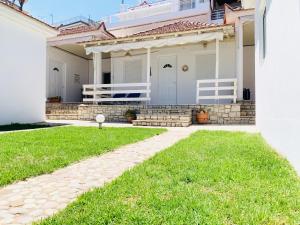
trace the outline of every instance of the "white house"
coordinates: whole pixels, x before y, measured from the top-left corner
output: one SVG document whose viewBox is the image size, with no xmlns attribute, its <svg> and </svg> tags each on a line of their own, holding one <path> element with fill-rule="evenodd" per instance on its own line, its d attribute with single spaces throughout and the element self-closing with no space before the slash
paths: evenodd
<svg viewBox="0 0 300 225">
<path fill-rule="evenodd" d="M 125 83 L 151 83 L 148 97 L 141 99 L 153 105 L 163 104 L 176 105 L 195 104 L 209 102 L 216 103 L 216 99 L 226 102 L 235 102 L 243 99 L 243 88 L 251 89 L 251 99 L 255 100 L 254 57 L 254 10 L 248 0 L 243 1 L 249 8 L 243 7 L 238 0 L 234 8 L 228 5 L 219 9 L 213 9 L 210 0 L 165 0 L 152 3 L 145 1 L 134 7 L 122 5 L 120 12 L 103 19 L 106 25 L 100 24 L 81 25 L 77 27 L 73 25 L 61 30 L 61 34 L 48 40 L 49 50 L 48 59 L 50 67 L 48 69 L 48 97 L 61 96 L 64 102 L 82 102 L 81 90 L 84 85 L 98 83 L 112 84 Z M 236 89 L 222 90 L 223 96 L 212 97 L 215 93 L 202 92 L 202 96 L 197 96 L 197 80 L 214 79 L 229 79 L 227 85 L 236 86 Z M 110 101 L 106 93 L 104 97 L 93 101 L 94 102 Z M 161 68 L 160 64 L 170 64 L 172 68 Z M 84 101 L 92 102 L 91 98 Z M 164 39 L 162 44 L 158 39 Z M 208 95 L 208 99 L 204 99 L 205 95 Z M 143 89 L 144 94 L 148 91 Z M 88 95 L 85 90 L 84 95 Z M 97 98 L 102 96 L 97 94 Z"/>
<path fill-rule="evenodd" d="M 216 1 L 202 0 L 165 0 L 161 1 L 140 1 L 138 5 L 132 7 L 122 4 L 120 12 L 104 18 L 98 23 L 86 20 L 74 21 L 59 27 L 60 33 L 57 37 L 48 38 L 48 86 L 47 96 L 51 103 L 61 96 L 63 105 L 59 106 L 48 104 L 47 117 L 53 119 L 69 118 L 80 119 L 94 119 L 95 112 L 104 113 L 109 121 L 123 121 L 125 112 L 134 105 L 137 110 L 144 114 L 155 111 L 159 113 L 169 114 L 174 112 L 167 110 L 176 109 L 179 116 L 204 107 L 210 111 L 210 119 L 211 123 L 225 124 L 254 123 L 255 117 L 254 102 L 255 98 L 254 31 L 254 16 L 255 12 L 253 0 L 233 1 L 229 4 L 218 5 Z M 162 125 L 166 122 L 143 123 L 145 116 L 140 116 L 138 120 L 141 124 Z M 251 93 L 250 100 L 245 103 L 244 88 L 250 89 Z M 188 123 L 180 124 L 186 126 L 195 118 L 188 113 Z M 67 103 L 74 103 L 71 110 L 63 109 L 69 107 Z M 79 106 L 82 102 L 86 105 L 87 109 Z M 67 116 L 59 115 L 59 110 L 63 114 L 68 111 Z M 180 126 L 171 122 L 166 125 Z M 74 113 L 78 107 L 81 113 Z M 155 108 L 165 109 L 156 111 Z M 215 104 L 214 108 L 208 107 Z"/>
<path fill-rule="evenodd" d="M 261 0 L 257 1 L 256 30 L 256 69 L 257 121 L 257 125 L 268 142 L 281 152 L 285 156 L 289 159 L 300 173 L 300 109 L 299 100 L 300 90 L 299 86 L 300 80 L 299 72 L 300 58 L 298 54 L 300 50 L 300 0 L 289 0 L 287 5 L 283 6 L 282 1 L 270 0 Z"/>
<path fill-rule="evenodd" d="M 48 25 L 37 20 L 21 11 L 15 6 L 7 2 L 0 1 L 0 90 L 0 124 L 19 123 L 28 123 L 44 121 L 45 116 L 46 82 L 46 46 L 48 37 L 56 35 L 57 31 Z"/>
</svg>

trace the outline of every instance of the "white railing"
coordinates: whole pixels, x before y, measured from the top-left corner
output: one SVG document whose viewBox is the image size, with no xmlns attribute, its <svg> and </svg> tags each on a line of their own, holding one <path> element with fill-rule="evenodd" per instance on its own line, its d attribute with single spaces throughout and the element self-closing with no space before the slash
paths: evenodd
<svg viewBox="0 0 300 225">
<path fill-rule="evenodd" d="M 232 100 L 235 104 L 237 100 L 237 80 L 238 79 L 235 78 L 231 79 L 218 79 L 198 80 L 197 83 L 197 89 L 196 100 L 197 104 L 199 104 L 201 100 Z"/>
<path fill-rule="evenodd" d="M 83 99 L 84 102 L 143 102 L 150 101 L 151 85 L 150 83 L 123 83 L 121 84 L 99 84 L 83 85 L 83 96 L 85 96 Z"/>
</svg>

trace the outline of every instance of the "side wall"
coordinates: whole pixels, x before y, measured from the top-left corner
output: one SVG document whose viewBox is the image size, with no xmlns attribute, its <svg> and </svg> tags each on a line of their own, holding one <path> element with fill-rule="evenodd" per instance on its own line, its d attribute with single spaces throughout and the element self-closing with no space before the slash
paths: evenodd
<svg viewBox="0 0 300 225">
<path fill-rule="evenodd" d="M 286 7 L 282 7 L 282 1 L 268 0 L 266 2 L 267 9 L 266 36 L 266 58 L 263 57 L 263 23 L 264 1 L 257 1 L 257 8 L 256 57 L 256 68 L 257 124 L 266 140 L 285 156 L 287 157 L 300 173 L 300 114 L 300 106 L 299 102 L 300 90 L 299 86 L 300 82 L 299 70 L 300 60 L 299 54 L 300 48 L 299 40 L 300 40 L 300 0 L 290 0 Z"/>
<path fill-rule="evenodd" d="M 0 39 L 0 124 L 19 123 L 31 123 L 44 121 L 45 117 L 45 106 L 46 92 L 45 88 L 46 84 L 46 38 L 44 37 L 36 31 L 27 28 L 4 17 L 0 17 L 0 28 L 1 32 Z"/>
<path fill-rule="evenodd" d="M 54 97 L 49 95 L 49 81 L 50 71 L 54 68 L 50 68 L 50 60 L 54 66 L 56 62 L 57 63 L 62 64 L 64 69 L 63 74 L 63 78 L 64 84 L 62 84 L 63 91 L 63 95 L 62 97 L 64 102 L 81 102 L 81 94 L 82 84 L 89 84 L 89 60 L 76 56 L 54 47 L 48 47 L 48 55 L 47 82 L 47 97 Z M 74 80 L 75 76 L 80 76 L 79 82 Z"/>
</svg>

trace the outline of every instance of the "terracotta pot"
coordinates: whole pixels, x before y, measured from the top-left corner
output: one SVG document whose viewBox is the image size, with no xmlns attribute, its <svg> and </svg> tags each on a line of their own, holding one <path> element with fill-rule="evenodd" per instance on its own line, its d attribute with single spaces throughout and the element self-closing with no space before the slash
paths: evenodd
<svg viewBox="0 0 300 225">
<path fill-rule="evenodd" d="M 196 118 L 198 123 L 201 124 L 207 124 L 209 119 L 209 115 L 208 112 L 204 112 L 202 111 L 198 113 L 197 112 Z"/>
<path fill-rule="evenodd" d="M 135 121 L 135 118 L 133 117 L 128 116 L 127 119 L 128 123 L 132 123 L 134 119 Z"/>
</svg>

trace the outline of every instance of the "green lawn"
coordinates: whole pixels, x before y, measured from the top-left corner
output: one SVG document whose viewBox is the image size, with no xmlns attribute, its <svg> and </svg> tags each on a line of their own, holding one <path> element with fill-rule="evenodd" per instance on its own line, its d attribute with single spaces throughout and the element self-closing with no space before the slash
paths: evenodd
<svg viewBox="0 0 300 225">
<path fill-rule="evenodd" d="M 277 155 L 263 140 L 259 135 L 240 133 L 216 132 L 198 132 L 188 139 L 182 141 L 176 145 L 157 155 L 150 160 L 126 173 L 112 183 L 81 196 L 79 200 L 57 215 L 40 223 L 45 225 L 94 224 L 186 224 L 217 225 L 226 224 L 257 225 L 261 224 L 265 225 L 300 224 L 300 181 L 286 160 Z"/>
<path fill-rule="evenodd" d="M 0 132 L 8 131 L 25 130 L 34 129 L 45 128 L 49 128 L 50 126 L 46 124 L 11 124 L 9 125 L 1 125 L 0 128 Z"/>
<path fill-rule="evenodd" d="M 133 143 L 152 136 L 159 134 L 165 130 L 159 129 L 125 128 L 106 128 L 102 129 L 82 127 L 59 127 L 32 131 L 28 131 L 5 134 L 0 134 L 0 186 L 6 185 L 29 177 L 47 173 L 66 166 L 72 163 L 91 156 L 99 155 L 126 144 Z"/>
</svg>

